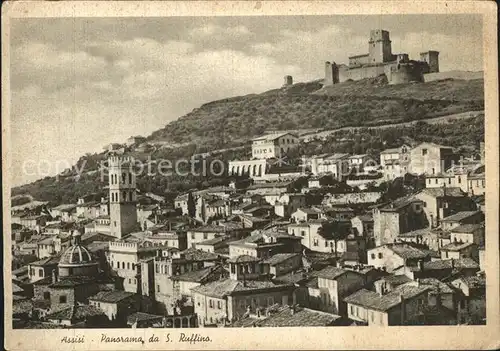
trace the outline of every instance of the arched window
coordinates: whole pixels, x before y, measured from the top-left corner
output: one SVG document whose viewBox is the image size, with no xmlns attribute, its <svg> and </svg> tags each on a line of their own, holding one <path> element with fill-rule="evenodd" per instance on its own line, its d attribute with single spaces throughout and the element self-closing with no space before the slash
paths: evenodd
<svg viewBox="0 0 500 351">
<path fill-rule="evenodd" d="M 123 201 L 127 201 L 127 194 L 124 190 L 123 195 Z"/>
<path fill-rule="evenodd" d="M 129 183 L 132 184 L 132 173 L 129 173 Z"/>
<path fill-rule="evenodd" d="M 126 181 L 126 173 L 122 173 L 122 183 L 125 183 Z"/>
</svg>

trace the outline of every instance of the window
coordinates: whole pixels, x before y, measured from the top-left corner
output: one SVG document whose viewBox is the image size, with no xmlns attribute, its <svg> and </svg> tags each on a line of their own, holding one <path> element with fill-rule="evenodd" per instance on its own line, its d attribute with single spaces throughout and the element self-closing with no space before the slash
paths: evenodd
<svg viewBox="0 0 500 351">
<path fill-rule="evenodd" d="M 222 309 L 222 302 L 221 301 L 217 301 L 217 305 L 218 309 Z"/>
<path fill-rule="evenodd" d="M 371 321 L 374 322 L 375 322 L 375 314 L 372 310 L 371 315 Z"/>
<path fill-rule="evenodd" d="M 438 178 L 435 179 L 435 184 L 438 184 Z"/>
<path fill-rule="evenodd" d="M 126 181 L 126 174 L 124 173 L 122 173 L 122 183 L 125 183 Z"/>
<path fill-rule="evenodd" d="M 428 150 L 426 149 L 422 149 L 422 156 L 427 155 Z"/>
<path fill-rule="evenodd" d="M 375 259 L 376 257 L 374 253 L 371 254 L 371 259 Z"/>
<path fill-rule="evenodd" d="M 208 239 L 208 233 L 203 233 L 203 239 L 206 239 L 204 240 Z"/>
<path fill-rule="evenodd" d="M 382 253 L 378 253 L 378 258 L 381 259 L 383 258 L 383 254 Z"/>
<path fill-rule="evenodd" d="M 461 182 L 461 178 L 462 177 L 458 176 L 458 181 L 459 185 Z"/>
<path fill-rule="evenodd" d="M 160 292 L 160 285 L 157 285 L 157 292 Z"/>
<path fill-rule="evenodd" d="M 128 280 L 129 284 L 132 284 L 132 281 L 130 277 Z"/>
<path fill-rule="evenodd" d="M 233 264 L 230 265 L 231 269 L 231 273 L 234 274 L 236 273 L 235 265 Z"/>
<path fill-rule="evenodd" d="M 125 262 L 122 262 L 122 269 L 125 269 Z"/>
<path fill-rule="evenodd" d="M 350 305 L 350 312 L 353 316 L 354 312 L 354 306 L 352 305 Z"/>
<path fill-rule="evenodd" d="M 209 302 L 209 307 L 212 308 L 213 308 L 213 300 L 210 299 Z"/>
<path fill-rule="evenodd" d="M 132 263 L 131 267 L 133 271 L 134 269 L 135 271 L 135 264 Z"/>
<path fill-rule="evenodd" d="M 303 230 L 301 230 L 301 236 L 304 237 L 305 235 L 305 231 Z"/>
<path fill-rule="evenodd" d="M 314 246 L 318 246 L 318 239 L 314 239 L 313 244 Z"/>
<path fill-rule="evenodd" d="M 130 262 L 127 262 L 127 269 L 130 269 Z"/>
<path fill-rule="evenodd" d="M 59 303 L 66 303 L 67 301 L 67 296 L 65 295 L 61 295 L 59 298 Z"/>
<path fill-rule="evenodd" d="M 116 227 L 117 226 L 117 222 L 115 220 L 114 222 L 114 226 Z"/>
<path fill-rule="evenodd" d="M 39 277 L 43 277 L 44 276 L 44 272 L 43 269 L 39 269 Z"/>
<path fill-rule="evenodd" d="M 195 239 L 195 234 L 193 231 L 191 234 L 191 239 Z"/>
<path fill-rule="evenodd" d="M 132 173 L 129 173 L 129 182 L 131 185 L 132 181 Z"/>
<path fill-rule="evenodd" d="M 328 243 L 329 242 L 325 241 L 325 247 L 328 247 Z"/>
<path fill-rule="evenodd" d="M 157 263 L 156 268 L 156 273 L 160 273 L 159 270 L 159 266 Z"/>
<path fill-rule="evenodd" d="M 451 184 L 451 178 L 448 178 L 448 184 Z"/>
<path fill-rule="evenodd" d="M 43 293 L 43 299 L 45 300 L 49 300 L 50 298 L 50 292 L 47 291 Z"/>
</svg>

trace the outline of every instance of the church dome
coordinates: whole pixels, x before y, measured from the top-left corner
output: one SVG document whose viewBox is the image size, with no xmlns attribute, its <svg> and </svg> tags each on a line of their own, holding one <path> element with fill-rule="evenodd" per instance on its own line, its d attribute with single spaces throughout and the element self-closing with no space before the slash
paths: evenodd
<svg viewBox="0 0 500 351">
<path fill-rule="evenodd" d="M 77 265 L 93 263 L 92 257 L 88 249 L 83 246 L 79 245 L 74 245 L 70 247 L 63 253 L 59 262 L 59 265 Z"/>
<path fill-rule="evenodd" d="M 76 230 L 72 234 L 73 240 L 73 245 L 68 248 L 61 256 L 59 263 L 59 266 L 77 266 L 92 265 L 96 264 L 89 250 L 80 243 L 81 234 Z"/>
</svg>

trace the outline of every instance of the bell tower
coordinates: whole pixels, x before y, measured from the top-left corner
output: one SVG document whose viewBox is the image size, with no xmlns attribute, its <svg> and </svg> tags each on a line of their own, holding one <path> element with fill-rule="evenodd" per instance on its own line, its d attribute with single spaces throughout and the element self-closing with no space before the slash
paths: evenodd
<svg viewBox="0 0 500 351">
<path fill-rule="evenodd" d="M 120 238 L 132 232 L 135 228 L 137 224 L 136 195 L 136 176 L 132 168 L 133 164 L 132 159 L 126 156 L 119 156 L 113 155 L 108 158 L 109 180 L 110 221 L 111 235 Z"/>
</svg>

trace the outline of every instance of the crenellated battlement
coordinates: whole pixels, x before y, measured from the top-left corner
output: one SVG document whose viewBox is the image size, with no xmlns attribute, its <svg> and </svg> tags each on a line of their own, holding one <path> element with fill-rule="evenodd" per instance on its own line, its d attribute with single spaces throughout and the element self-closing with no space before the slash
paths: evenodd
<svg viewBox="0 0 500 351">
<path fill-rule="evenodd" d="M 121 156 L 116 155 L 112 155 L 108 157 L 108 166 L 111 167 L 120 167 L 124 165 L 133 163 L 134 160 L 133 157 L 125 155 L 119 155 Z"/>
</svg>

